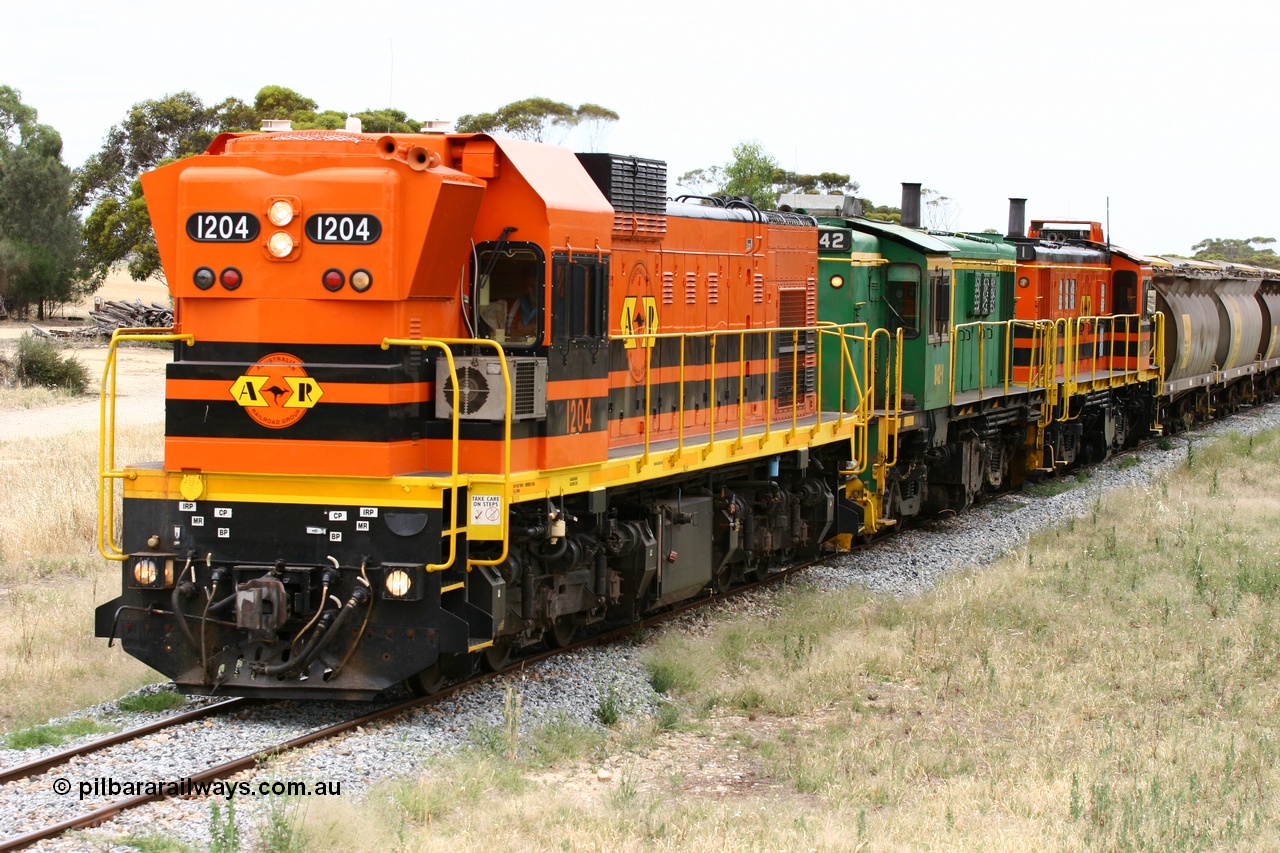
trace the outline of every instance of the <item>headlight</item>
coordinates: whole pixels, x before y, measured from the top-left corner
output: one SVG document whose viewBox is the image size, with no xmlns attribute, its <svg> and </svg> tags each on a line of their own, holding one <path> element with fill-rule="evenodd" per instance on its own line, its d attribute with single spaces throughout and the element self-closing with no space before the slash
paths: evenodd
<svg viewBox="0 0 1280 853">
<path fill-rule="evenodd" d="M 356 291 L 362 293 L 368 290 L 372 282 L 370 273 L 366 270 L 362 269 L 356 269 L 351 276 L 351 287 Z"/>
<path fill-rule="evenodd" d="M 154 585 L 159 575 L 159 570 L 155 561 L 148 558 L 136 560 L 134 564 L 133 573 L 134 580 L 141 586 L 149 586 Z"/>
<path fill-rule="evenodd" d="M 273 234 L 269 239 L 268 246 L 270 253 L 277 258 L 285 258 L 293 251 L 294 245 L 293 238 L 286 232 L 280 231 Z"/>
<path fill-rule="evenodd" d="M 406 571 L 397 569 L 387 574 L 384 583 L 387 593 L 394 598 L 403 598 L 409 593 L 412 583 L 409 575 Z"/>
<path fill-rule="evenodd" d="M 294 217 L 295 213 L 293 206 L 289 201 L 281 199 L 274 202 L 270 205 L 268 212 L 268 219 L 275 225 L 279 227 L 284 227 L 290 223 Z"/>
<path fill-rule="evenodd" d="M 844 285 L 845 281 L 842 275 L 832 275 L 829 281 L 830 286 L 834 289 L 839 289 Z"/>
<path fill-rule="evenodd" d="M 174 561 L 171 557 L 157 556 L 135 556 L 129 573 L 126 577 L 129 587 L 133 588 L 154 589 L 168 589 L 174 586 Z"/>
</svg>

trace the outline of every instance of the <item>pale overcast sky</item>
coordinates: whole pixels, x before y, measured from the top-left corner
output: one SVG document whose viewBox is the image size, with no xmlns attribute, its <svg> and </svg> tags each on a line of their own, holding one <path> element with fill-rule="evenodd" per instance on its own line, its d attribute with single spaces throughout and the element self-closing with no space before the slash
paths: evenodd
<svg viewBox="0 0 1280 853">
<path fill-rule="evenodd" d="M 1005 229 L 1008 196 L 1026 196 L 1029 217 L 1104 219 L 1109 195 L 1113 240 L 1136 251 L 1186 251 L 1202 237 L 1280 236 L 1280 171 L 1277 167 L 1280 5 L 1242 0 L 1147 2 L 862 2 L 649 0 L 640 4 L 560 0 L 538 2 L 337 2 L 333 0 L 194 3 L 63 0 L 54 4 L 24 3 L 8 9 L 0 76 L 64 136 L 66 162 L 78 166 L 135 102 L 189 89 L 210 103 L 232 95 L 250 102 L 263 84 L 287 85 L 328 108 L 346 112 L 392 105 L 419 119 L 452 119 L 534 95 L 610 107 L 622 115 L 602 149 L 667 160 L 671 178 L 695 167 L 726 163 L 734 143 L 754 138 L 790 170 L 849 172 L 875 203 L 898 203 L 901 181 L 920 181 L 954 199 L 953 227 Z"/>
</svg>

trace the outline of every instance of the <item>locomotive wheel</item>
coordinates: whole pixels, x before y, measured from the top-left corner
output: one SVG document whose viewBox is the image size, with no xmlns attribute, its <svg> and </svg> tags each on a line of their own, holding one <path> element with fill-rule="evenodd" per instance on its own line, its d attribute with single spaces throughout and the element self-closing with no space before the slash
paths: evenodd
<svg viewBox="0 0 1280 853">
<path fill-rule="evenodd" d="M 563 649 L 572 643 L 578 627 L 571 617 L 560 617 L 555 622 L 553 627 L 544 631 L 544 640 L 549 647 L 555 649 Z"/>
<path fill-rule="evenodd" d="M 433 695 L 443 689 L 447 681 L 440 665 L 437 663 L 428 668 L 405 680 L 405 684 L 412 694 L 419 697 L 423 697 Z"/>
<path fill-rule="evenodd" d="M 496 643 L 480 652 L 480 668 L 487 672 L 496 672 L 502 669 L 509 663 L 512 653 L 512 646 L 508 643 Z"/>
</svg>

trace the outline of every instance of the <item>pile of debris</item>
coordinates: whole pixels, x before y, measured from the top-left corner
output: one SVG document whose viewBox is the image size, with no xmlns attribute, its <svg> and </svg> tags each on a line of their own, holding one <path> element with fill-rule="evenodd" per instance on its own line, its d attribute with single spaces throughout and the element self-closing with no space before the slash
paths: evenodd
<svg viewBox="0 0 1280 853">
<path fill-rule="evenodd" d="M 136 299 L 132 302 L 96 299 L 95 310 L 90 312 L 91 324 L 74 328 L 43 328 L 33 324 L 32 328 L 38 336 L 52 339 L 85 341 L 108 337 L 118 328 L 171 328 L 174 321 L 172 308 L 153 302 L 147 305 Z"/>
<path fill-rule="evenodd" d="M 120 301 L 95 301 L 96 309 L 90 312 L 90 317 L 108 335 L 117 328 L 167 328 L 172 326 L 174 321 L 173 310 L 169 307 L 153 302 L 148 306 L 135 299 L 132 303 Z"/>
</svg>

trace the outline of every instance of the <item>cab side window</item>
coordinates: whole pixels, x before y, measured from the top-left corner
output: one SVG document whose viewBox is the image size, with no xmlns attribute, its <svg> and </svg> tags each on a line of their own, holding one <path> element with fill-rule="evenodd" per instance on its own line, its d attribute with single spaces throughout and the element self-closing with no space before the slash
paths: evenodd
<svg viewBox="0 0 1280 853">
<path fill-rule="evenodd" d="M 509 347 L 534 346 L 541 340 L 544 298 L 545 266 L 541 250 L 535 244 L 509 243 L 500 246 L 494 242 L 477 246 L 476 297 L 480 336 L 488 337 Z"/>
<path fill-rule="evenodd" d="M 607 336 L 608 294 L 608 259 L 586 255 L 570 257 L 566 254 L 558 253 L 553 256 L 552 273 L 552 338 L 554 343 L 582 343 L 603 341 Z"/>
<path fill-rule="evenodd" d="M 935 342 L 948 340 L 951 323 L 951 271 L 944 269 L 935 269 L 930 272 L 931 293 L 930 298 L 932 303 L 929 331 L 930 341 Z"/>
<path fill-rule="evenodd" d="M 886 327 L 893 334 L 901 327 L 905 338 L 913 338 L 918 336 L 920 331 L 920 309 L 921 271 L 919 265 L 906 263 L 893 263 L 888 266 L 886 289 Z"/>
</svg>

